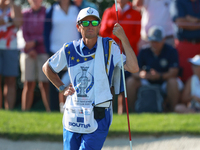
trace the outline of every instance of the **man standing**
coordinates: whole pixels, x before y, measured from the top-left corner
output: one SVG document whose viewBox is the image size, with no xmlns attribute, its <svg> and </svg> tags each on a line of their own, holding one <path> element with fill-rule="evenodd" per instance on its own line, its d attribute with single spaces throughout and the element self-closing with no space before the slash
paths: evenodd
<svg viewBox="0 0 200 150">
<path fill-rule="evenodd" d="M 170 5 L 172 1 L 173 0 L 132 0 L 133 6 L 134 6 L 141 10 L 142 14 L 141 26 L 141 30 L 140 35 L 141 33 L 141 39 L 139 44 L 139 48 L 143 48 L 149 45 L 148 38 L 148 36 L 147 36 L 149 28 L 155 25 L 158 25 L 164 28 L 165 32 L 165 41 L 166 43 L 171 45 L 174 46 L 174 34 L 173 23 L 171 19 L 170 12 Z"/>
<path fill-rule="evenodd" d="M 120 57 L 120 51 L 118 46 L 112 39 L 99 37 L 98 34 L 100 27 L 100 19 L 98 11 L 90 7 L 80 10 L 77 19 L 77 23 L 76 27 L 82 36 L 82 39 L 68 43 L 67 43 L 43 65 L 43 71 L 49 79 L 67 98 L 65 105 L 65 110 L 63 118 L 63 134 L 64 150 L 72 150 L 91 149 L 100 150 L 102 147 L 108 133 L 109 127 L 111 123 L 111 118 L 112 106 L 110 102 L 112 98 L 110 90 L 113 76 L 117 75 L 114 69 L 121 68 Z M 117 36 L 122 42 L 126 54 L 126 58 L 123 54 L 123 58 L 127 60 L 124 62 L 124 69 L 134 73 L 139 70 L 136 57 L 125 34 L 123 29 L 119 24 L 115 24 L 113 31 L 113 34 Z M 67 66 L 70 78 L 71 84 L 66 87 L 57 74 L 60 71 Z M 119 79 L 114 81 L 117 85 Z"/>
<path fill-rule="evenodd" d="M 49 82 L 48 80 L 42 71 L 42 66 L 47 59 L 48 59 L 48 55 L 45 51 L 43 36 L 44 21 L 46 9 L 42 5 L 42 1 L 44 0 L 28 0 L 29 4 L 30 4 L 30 8 L 23 12 L 23 23 L 22 30 L 24 39 L 26 43 L 22 53 L 21 53 L 20 57 L 21 79 L 21 80 L 24 84 L 23 90 L 22 93 L 22 110 L 30 110 L 32 106 L 34 97 L 34 92 L 36 84 L 36 80 L 38 83 L 42 98 L 46 111 L 50 111 L 49 102 Z"/>
<path fill-rule="evenodd" d="M 177 25 L 176 32 L 176 36 L 175 45 L 178 51 L 179 56 L 180 66 L 182 69 L 182 78 L 183 82 L 185 82 L 191 77 L 193 73 L 192 70 L 191 65 L 188 61 L 188 59 L 193 57 L 198 54 L 200 54 L 200 0 L 174 0 L 171 6 L 171 14 L 173 18 L 173 20 L 176 24 Z"/>
<path fill-rule="evenodd" d="M 22 23 L 22 20 L 21 7 L 16 5 L 13 0 L 0 0 L 0 110 L 2 107 L 2 102 L 4 98 L 4 105 L 5 109 L 13 109 L 15 105 L 16 97 L 16 78 L 19 74 L 19 52 L 17 48 L 17 41 L 16 34 Z M 2 91 L 2 87 L 1 89 L 2 81 L 2 80 L 4 76 L 3 94 Z"/>
<path fill-rule="evenodd" d="M 131 2 L 128 0 L 117 0 L 118 14 L 119 22 L 120 24 L 123 28 L 128 38 L 132 48 L 137 56 L 138 52 L 137 45 L 140 39 L 140 31 L 141 27 L 140 23 L 141 19 L 141 15 L 138 11 L 133 9 L 132 6 Z M 114 25 L 117 21 L 116 15 L 116 11 L 115 4 L 113 4 L 113 6 L 109 8 L 106 9 L 103 14 L 102 19 L 100 31 L 100 35 L 103 37 L 109 37 L 113 39 L 119 44 L 119 40 L 112 32 L 113 27 Z"/>
<path fill-rule="evenodd" d="M 127 36 L 132 48 L 137 56 L 138 52 L 137 45 L 138 44 L 140 37 L 140 31 L 141 27 L 140 22 L 141 20 L 141 16 L 140 12 L 137 11 L 132 8 L 132 5 L 130 1 L 128 0 L 117 0 L 118 14 L 119 17 L 118 17 L 120 25 L 122 26 Z M 115 4 L 113 4 L 113 6 L 109 8 L 106 9 L 103 14 L 102 19 L 101 25 L 100 32 L 99 34 L 103 37 L 109 37 L 113 39 L 114 39 L 119 45 L 120 41 L 112 32 L 114 24 L 117 22 L 116 11 Z M 125 112 L 125 101 L 124 94 L 123 92 L 118 95 L 118 103 L 117 101 L 118 107 L 118 114 L 121 114 Z M 126 72 L 126 78 L 131 74 L 128 72 Z M 116 102 L 113 101 L 115 106 Z"/>
</svg>

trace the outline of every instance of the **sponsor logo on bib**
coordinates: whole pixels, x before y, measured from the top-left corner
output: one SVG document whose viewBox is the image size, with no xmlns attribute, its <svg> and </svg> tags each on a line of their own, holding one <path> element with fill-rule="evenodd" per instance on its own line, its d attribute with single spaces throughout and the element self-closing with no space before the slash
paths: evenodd
<svg viewBox="0 0 200 150">
<path fill-rule="evenodd" d="M 88 128 L 91 127 L 90 124 L 85 124 L 79 123 L 69 122 L 69 126 L 78 127 L 84 128 Z"/>
</svg>

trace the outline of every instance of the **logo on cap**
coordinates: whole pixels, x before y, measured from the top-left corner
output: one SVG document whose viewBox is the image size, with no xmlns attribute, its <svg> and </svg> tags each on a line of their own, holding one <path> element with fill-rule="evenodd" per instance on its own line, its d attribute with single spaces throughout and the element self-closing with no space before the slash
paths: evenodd
<svg viewBox="0 0 200 150">
<path fill-rule="evenodd" d="M 93 11 L 90 7 L 87 12 L 88 14 L 92 14 L 93 12 Z"/>
</svg>

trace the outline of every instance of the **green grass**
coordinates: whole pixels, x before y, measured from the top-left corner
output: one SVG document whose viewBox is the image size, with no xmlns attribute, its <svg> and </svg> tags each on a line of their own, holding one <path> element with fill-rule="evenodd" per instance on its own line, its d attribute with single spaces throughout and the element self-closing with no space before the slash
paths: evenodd
<svg viewBox="0 0 200 150">
<path fill-rule="evenodd" d="M 0 137 L 8 138 L 14 140 L 39 140 L 58 141 L 62 141 L 62 115 L 58 112 L 47 113 L 42 111 L 43 112 L 32 112 L 10 111 L 0 110 Z M 178 134 L 191 134 L 200 135 L 200 114 L 185 114 L 183 115 L 170 113 L 166 114 L 129 114 L 131 131 L 132 136 L 149 135 L 153 135 L 157 136 L 161 135 Z M 111 125 L 108 137 L 124 136 L 128 136 L 128 131 L 127 118 L 126 114 L 120 115 L 114 114 L 113 121 L 112 125 Z"/>
<path fill-rule="evenodd" d="M 132 136 L 137 135 L 155 135 L 159 136 L 159 135 L 180 134 L 191 134 L 200 135 L 200 114 L 179 114 L 171 113 L 163 114 L 165 113 L 161 114 L 130 114 L 129 117 Z M 127 119 L 126 115 L 118 116 L 120 115 L 114 115 L 114 118 L 113 123 L 110 129 L 110 136 L 117 135 L 120 133 L 123 134 L 127 134 L 128 136 L 128 128 Z"/>
</svg>

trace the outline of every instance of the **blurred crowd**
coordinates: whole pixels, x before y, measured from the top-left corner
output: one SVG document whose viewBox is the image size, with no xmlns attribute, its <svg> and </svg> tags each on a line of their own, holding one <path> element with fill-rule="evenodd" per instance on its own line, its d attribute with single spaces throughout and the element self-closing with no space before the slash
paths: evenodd
<svg viewBox="0 0 200 150">
<path fill-rule="evenodd" d="M 118 22 L 122 26 L 137 57 L 140 71 L 134 74 L 125 71 L 125 79 L 128 104 L 130 112 L 163 112 L 194 113 L 200 111 L 200 0 L 117 0 L 118 13 L 114 5 L 104 10 L 102 17 L 99 35 L 103 37 L 109 37 L 115 40 L 124 54 L 124 51 L 118 38 L 112 32 L 114 24 Z M 14 109 L 16 102 L 16 80 L 19 75 L 23 86 L 21 98 L 21 109 L 24 111 L 30 110 L 33 104 L 34 98 L 34 93 L 37 83 L 39 88 L 46 111 L 57 111 L 64 112 L 63 108 L 65 101 L 65 97 L 59 93 L 57 89 L 48 80 L 42 71 L 42 67 L 45 61 L 54 54 L 66 43 L 81 38 L 81 36 L 76 27 L 76 18 L 80 9 L 90 7 L 99 10 L 98 6 L 86 0 L 58 0 L 48 8 L 43 6 L 43 0 L 28 0 L 30 7 L 25 9 L 15 4 L 13 0 L 0 0 L 0 100 L 0 108 L 10 109 Z M 117 106 L 118 115 L 126 112 L 124 91 L 115 97 L 113 97 L 113 104 Z M 65 85 L 69 85 L 69 76 L 66 68 L 58 74 Z M 124 84 L 122 79 L 121 84 Z M 111 88 L 112 92 L 115 89 Z"/>
</svg>

